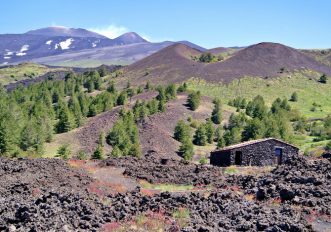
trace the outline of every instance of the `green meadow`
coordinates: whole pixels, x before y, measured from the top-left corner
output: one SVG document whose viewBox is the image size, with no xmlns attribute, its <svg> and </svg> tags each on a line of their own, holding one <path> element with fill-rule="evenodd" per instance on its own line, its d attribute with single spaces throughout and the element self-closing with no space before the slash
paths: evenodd
<svg viewBox="0 0 331 232">
<path fill-rule="evenodd" d="M 10 66 L 4 68 L 0 68 L 0 84 L 5 85 L 26 79 L 30 79 L 35 78 L 48 72 L 54 70 L 63 70 L 63 68 L 49 68 L 46 66 L 38 64 L 32 63 L 22 63 L 22 64 Z"/>
<path fill-rule="evenodd" d="M 262 95 L 267 104 L 271 105 L 276 98 L 282 98 L 290 99 L 293 92 L 297 92 L 298 96 L 298 102 L 290 102 L 291 106 L 299 111 L 308 118 L 319 118 L 324 117 L 331 113 L 331 79 L 325 84 L 318 82 L 320 74 L 308 71 L 304 73 L 295 73 L 280 77 L 267 79 L 248 77 L 236 80 L 228 84 L 217 83 L 208 83 L 202 80 L 192 79 L 187 83 L 190 90 L 200 91 L 202 95 L 205 95 L 214 98 L 220 98 L 225 105 L 228 101 L 240 96 L 249 100 L 258 95 Z"/>
</svg>

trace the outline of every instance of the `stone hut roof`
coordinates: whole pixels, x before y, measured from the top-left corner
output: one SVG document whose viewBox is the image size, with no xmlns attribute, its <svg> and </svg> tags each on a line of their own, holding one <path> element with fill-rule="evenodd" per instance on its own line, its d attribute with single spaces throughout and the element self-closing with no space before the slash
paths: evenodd
<svg viewBox="0 0 331 232">
<path fill-rule="evenodd" d="M 295 148 L 299 150 L 299 148 L 293 145 L 278 139 L 274 138 L 264 138 L 262 139 L 252 140 L 244 142 L 241 143 L 228 146 L 221 149 L 215 150 L 216 151 L 226 151 L 234 149 L 243 147 L 254 144 L 271 140 L 275 140 L 282 143 Z"/>
</svg>

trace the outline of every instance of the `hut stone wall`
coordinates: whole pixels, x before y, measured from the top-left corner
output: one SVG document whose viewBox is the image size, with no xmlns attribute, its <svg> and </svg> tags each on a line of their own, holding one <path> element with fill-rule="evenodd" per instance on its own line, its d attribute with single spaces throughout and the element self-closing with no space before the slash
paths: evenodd
<svg viewBox="0 0 331 232">
<path fill-rule="evenodd" d="M 223 166 L 236 165 L 236 153 L 241 153 L 241 165 L 246 166 L 252 165 L 253 166 L 264 166 L 273 165 L 277 164 L 277 157 L 275 151 L 276 148 L 282 148 L 282 157 L 281 162 L 284 162 L 289 156 L 298 154 L 298 149 L 295 147 L 290 145 L 274 139 L 253 143 L 248 145 L 240 146 L 240 143 L 237 147 L 229 149 L 212 152 L 211 156 L 210 163 L 214 165 Z"/>
</svg>

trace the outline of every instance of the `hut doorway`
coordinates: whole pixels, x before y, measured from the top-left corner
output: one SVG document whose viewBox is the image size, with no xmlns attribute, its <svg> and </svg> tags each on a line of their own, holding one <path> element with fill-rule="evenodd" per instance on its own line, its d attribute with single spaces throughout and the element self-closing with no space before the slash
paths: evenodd
<svg viewBox="0 0 331 232">
<path fill-rule="evenodd" d="M 240 151 L 236 151 L 235 154 L 235 165 L 242 165 L 242 152 Z"/>
<path fill-rule="evenodd" d="M 278 147 L 276 149 L 275 147 L 276 162 L 277 165 L 281 165 L 282 163 L 283 149 Z"/>
</svg>

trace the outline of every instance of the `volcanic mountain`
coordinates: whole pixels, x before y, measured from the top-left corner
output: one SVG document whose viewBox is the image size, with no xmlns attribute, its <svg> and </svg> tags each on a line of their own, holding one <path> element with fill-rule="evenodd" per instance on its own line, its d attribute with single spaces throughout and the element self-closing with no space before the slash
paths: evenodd
<svg viewBox="0 0 331 232">
<path fill-rule="evenodd" d="M 195 49 L 183 44 L 178 43 L 167 47 L 139 61 L 128 66 L 125 70 L 126 76 L 132 77 L 133 81 L 137 82 L 150 80 L 154 82 L 163 83 L 179 82 L 193 76 L 198 73 L 201 73 L 204 64 L 193 61 L 192 58 L 201 54 L 201 51 Z"/>
<path fill-rule="evenodd" d="M 149 42 L 134 32 L 126 33 L 116 38 L 112 39 L 88 30 L 80 28 L 52 27 L 47 27 L 26 32 L 22 34 L 4 34 L 0 35 L 0 65 L 15 64 L 28 61 L 51 65 L 80 66 L 90 67 L 94 65 L 107 64 L 130 64 L 156 52 L 165 47 L 175 43 L 176 42 L 167 41 L 156 43 Z M 180 41 L 192 47 L 200 49 L 202 51 L 205 49 L 188 41 Z"/>
<path fill-rule="evenodd" d="M 229 82 L 236 78 L 247 76 L 258 77 L 271 77 L 278 76 L 282 70 L 291 71 L 306 69 L 313 70 L 331 75 L 331 68 L 317 61 L 311 57 L 303 53 L 298 50 L 281 44 L 264 42 L 250 46 L 234 53 L 228 58 L 220 62 L 208 63 L 202 63 L 194 60 L 193 57 L 199 56 L 201 52 L 191 48 L 182 44 L 177 44 L 166 48 L 154 54 L 127 67 L 126 71 L 126 75 L 133 78 L 135 77 L 139 80 L 150 80 L 154 82 L 181 82 L 193 77 L 201 78 L 211 82 Z"/>
<path fill-rule="evenodd" d="M 277 43 L 268 43 L 264 42 L 250 46 L 237 52 L 231 57 L 222 62 L 212 63 L 207 66 L 205 70 L 206 71 L 214 74 L 213 80 L 219 76 L 227 80 L 237 77 L 249 76 L 270 77 L 277 76 L 281 70 L 292 71 L 302 69 L 307 69 L 314 70 L 319 72 L 331 74 L 331 69 L 323 64 L 310 57 L 296 49 Z"/>
<path fill-rule="evenodd" d="M 118 45 L 132 44 L 137 43 L 144 43 L 148 42 L 148 41 L 144 39 L 136 33 L 134 32 L 128 32 L 114 39 L 113 40 L 114 43 Z"/>
<path fill-rule="evenodd" d="M 79 37 L 87 38 L 90 37 L 102 39 L 108 38 L 104 36 L 97 33 L 80 28 L 70 28 L 59 26 L 52 26 L 54 27 L 49 27 L 37 29 L 35 30 L 31 30 L 25 33 L 25 34 L 36 35 L 46 36 L 50 37 L 57 36 Z"/>
</svg>

